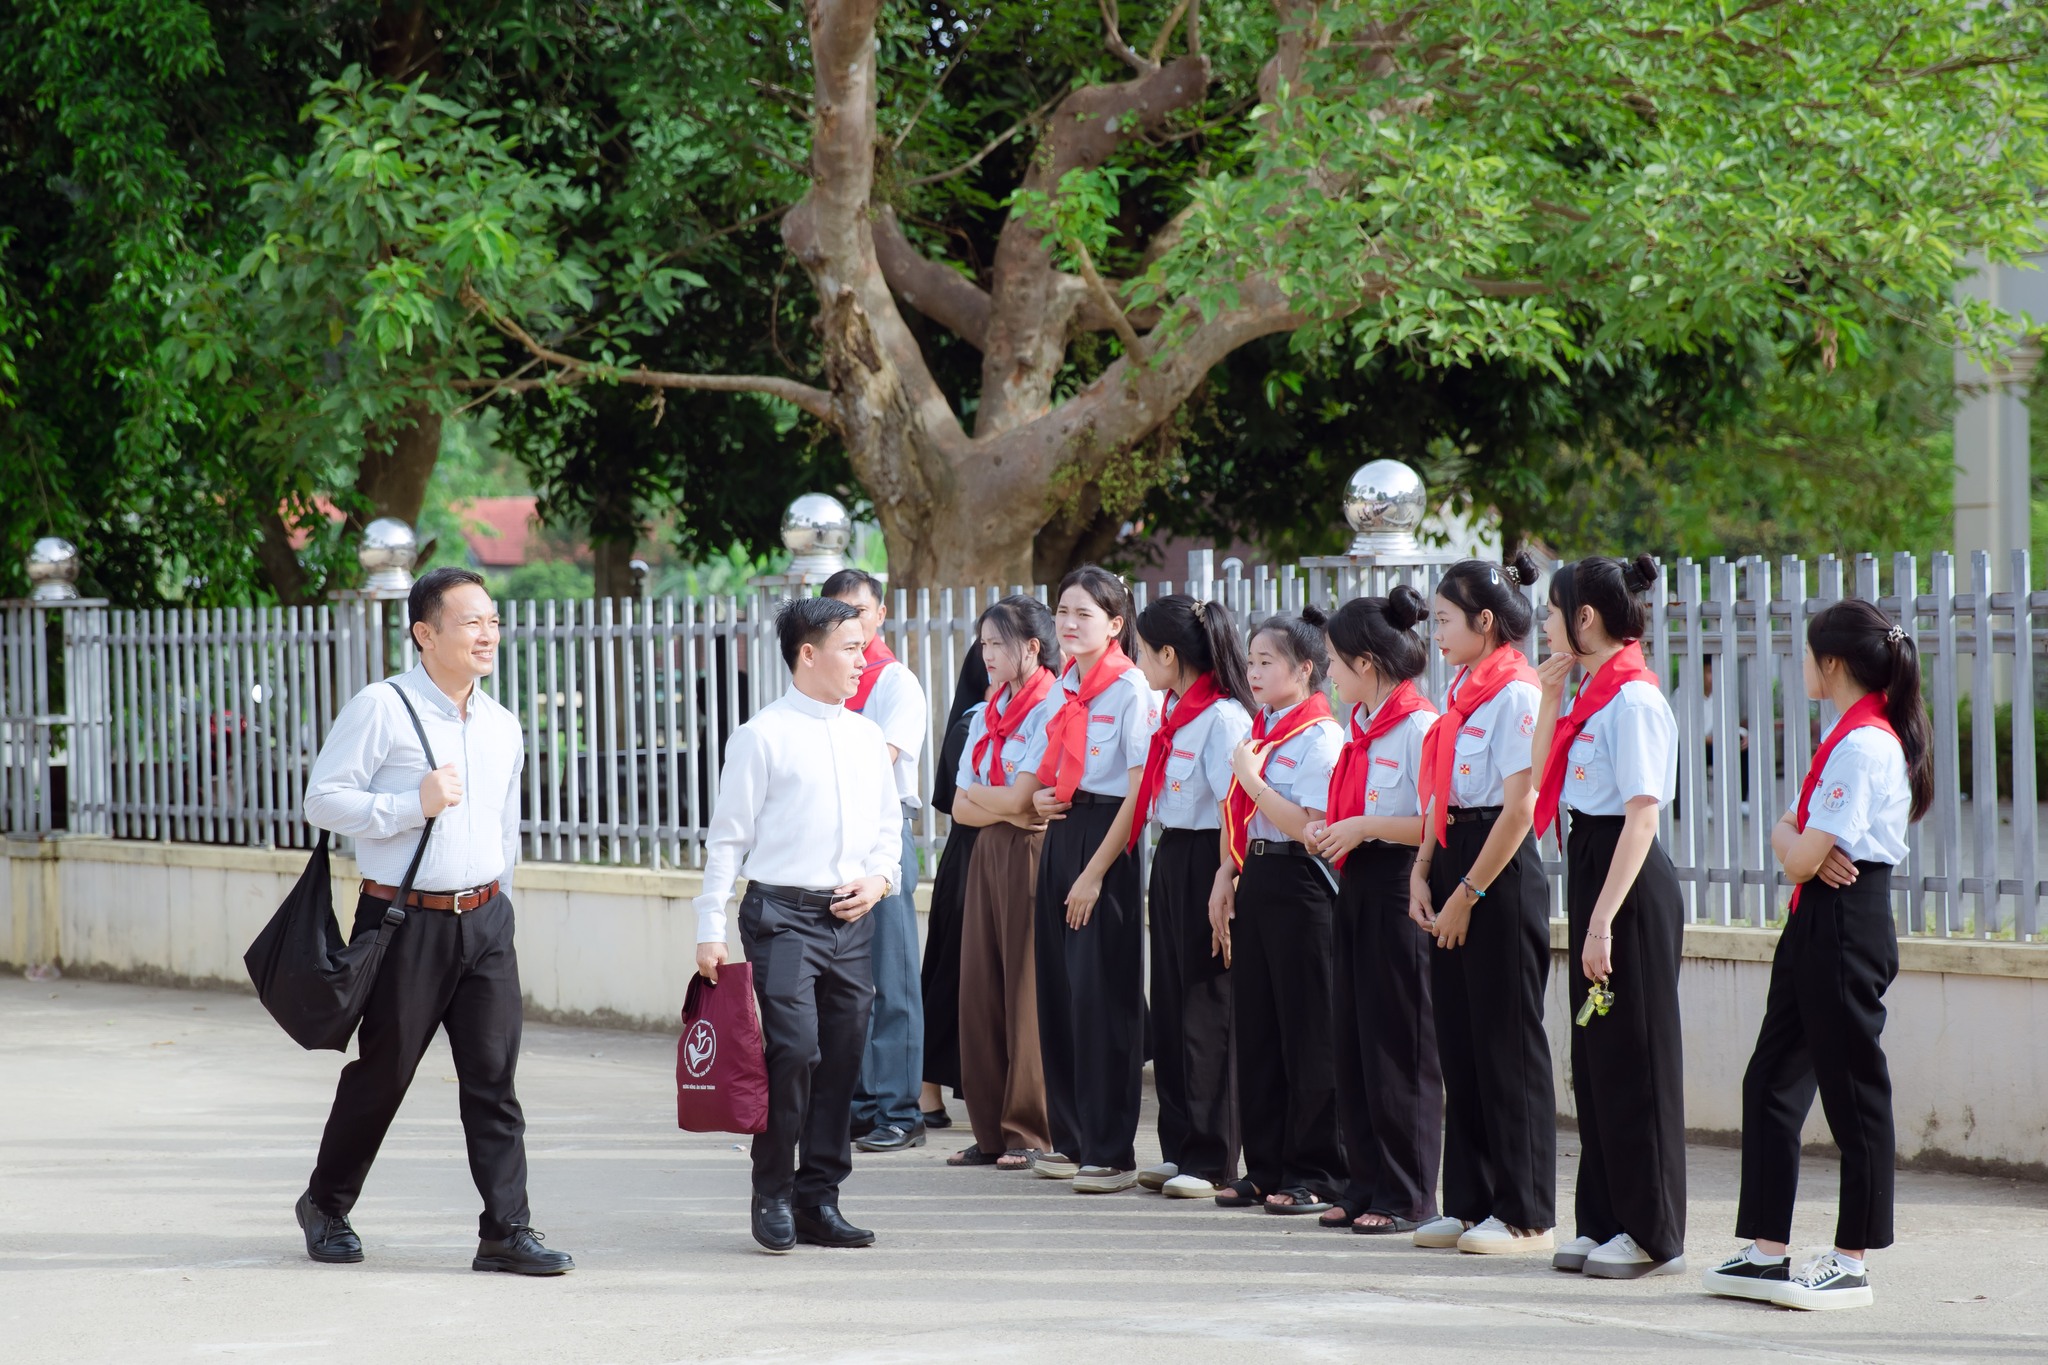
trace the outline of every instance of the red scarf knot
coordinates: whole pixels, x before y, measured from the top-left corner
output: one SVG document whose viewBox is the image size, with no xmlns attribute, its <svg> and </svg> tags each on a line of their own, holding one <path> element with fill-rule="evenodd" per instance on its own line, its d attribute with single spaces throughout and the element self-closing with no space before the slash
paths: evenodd
<svg viewBox="0 0 2048 1365">
<path fill-rule="evenodd" d="M 1348 738 L 1333 769 L 1327 823 L 1331 825 L 1365 813 L 1365 795 L 1369 774 L 1368 754 L 1371 745 L 1394 729 L 1410 714 L 1428 709 L 1428 704 L 1411 680 L 1405 680 L 1373 711 L 1369 724 L 1361 729 L 1356 708 L 1351 715 Z M 1334 864 L 1341 869 L 1346 857 L 1338 857 Z"/>
<path fill-rule="evenodd" d="M 1254 719 L 1250 738 L 1264 747 L 1260 771 L 1263 775 L 1283 745 L 1320 721 L 1334 719 L 1327 696 L 1316 691 L 1291 710 L 1276 730 L 1269 728 L 1269 713 L 1262 709 Z M 1242 870 L 1248 852 L 1250 823 L 1257 810 L 1256 802 L 1234 775 L 1225 799 L 1230 850 L 1235 866 Z"/>
<path fill-rule="evenodd" d="M 1451 795 L 1456 736 L 1472 714 L 1509 684 L 1517 681 L 1538 684 L 1537 674 L 1524 655 L 1512 646 L 1500 645 L 1476 665 L 1461 672 L 1453 682 L 1442 713 L 1425 736 L 1418 785 L 1419 799 L 1425 811 L 1431 811 L 1429 834 L 1440 845 L 1445 844 Z"/>
<path fill-rule="evenodd" d="M 1070 803 L 1086 769 L 1089 711 L 1091 703 L 1116 683 L 1133 666 L 1117 642 L 1113 640 L 1099 661 L 1082 680 L 1078 691 L 1068 694 L 1060 708 L 1048 722 L 1046 751 L 1036 774 L 1041 784 L 1053 788 L 1059 801 Z M 1077 669 L 1077 661 L 1069 660 L 1062 673 L 1062 680 Z"/>
</svg>

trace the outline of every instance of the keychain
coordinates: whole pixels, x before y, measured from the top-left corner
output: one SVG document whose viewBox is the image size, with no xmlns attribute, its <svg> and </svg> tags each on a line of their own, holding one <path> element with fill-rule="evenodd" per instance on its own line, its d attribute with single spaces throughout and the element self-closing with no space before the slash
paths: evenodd
<svg viewBox="0 0 2048 1365">
<path fill-rule="evenodd" d="M 1586 1000 L 1576 1015 L 1576 1025 L 1585 1027 L 1595 1015 L 1605 1017 L 1612 1007 L 1614 998 L 1611 986 L 1605 982 L 1596 982 L 1591 985 Z"/>
</svg>

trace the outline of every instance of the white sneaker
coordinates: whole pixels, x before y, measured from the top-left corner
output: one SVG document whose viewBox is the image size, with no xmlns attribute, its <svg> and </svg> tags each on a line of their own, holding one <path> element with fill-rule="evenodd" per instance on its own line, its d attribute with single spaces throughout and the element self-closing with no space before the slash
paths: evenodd
<svg viewBox="0 0 2048 1365">
<path fill-rule="evenodd" d="M 1553 1229 L 1519 1230 L 1511 1228 L 1497 1217 L 1490 1217 L 1466 1231 L 1454 1243 L 1459 1251 L 1470 1254 L 1520 1254 L 1555 1251 L 1555 1241 Z"/>
<path fill-rule="evenodd" d="M 1101 1194 L 1121 1192 L 1135 1187 L 1140 1179 L 1137 1171 L 1096 1166 L 1084 1166 L 1079 1169 L 1073 1181 L 1074 1192 L 1088 1194 Z"/>
<path fill-rule="evenodd" d="M 1590 1237 L 1577 1236 L 1558 1247 L 1553 1257 L 1553 1268 L 1560 1271 L 1577 1272 L 1583 1270 L 1588 1256 L 1601 1245 Z"/>
<path fill-rule="evenodd" d="M 1777 1302 L 1780 1291 L 1789 1279 L 1789 1257 L 1755 1259 L 1750 1255 L 1753 1244 L 1703 1274 L 1703 1286 L 1710 1294 L 1771 1303 Z"/>
<path fill-rule="evenodd" d="M 1077 1176 L 1079 1169 L 1078 1163 L 1060 1154 L 1044 1154 L 1035 1159 L 1031 1167 L 1032 1174 L 1044 1178 L 1058 1180 L 1071 1180 Z"/>
<path fill-rule="evenodd" d="M 1590 1278 L 1629 1279 L 1684 1273 L 1685 1267 L 1683 1255 L 1668 1261 L 1657 1261 L 1635 1243 L 1631 1235 L 1624 1232 L 1617 1235 L 1591 1253 L 1584 1261 L 1583 1273 Z"/>
<path fill-rule="evenodd" d="M 1168 1162 L 1162 1162 L 1155 1165 L 1143 1168 L 1137 1174 L 1138 1183 L 1147 1190 L 1161 1191 L 1165 1185 L 1179 1174 L 1178 1165 Z"/>
<path fill-rule="evenodd" d="M 1868 1271 L 1851 1272 L 1831 1250 L 1815 1257 L 1778 1289 L 1772 1301 L 1783 1307 L 1813 1311 L 1866 1307 L 1874 1303 Z"/>
<path fill-rule="evenodd" d="M 1174 1175 L 1160 1187 L 1160 1192 L 1168 1198 L 1187 1199 L 1211 1199 L 1223 1189 L 1222 1187 L 1194 1175 Z M 1144 1178 L 1141 1172 L 1140 1179 L 1142 1184 Z"/>
<path fill-rule="evenodd" d="M 1412 1235 L 1413 1244 L 1418 1247 L 1436 1249 L 1452 1249 L 1458 1246 L 1460 1238 L 1471 1225 L 1455 1217 L 1441 1216 L 1418 1226 Z"/>
</svg>

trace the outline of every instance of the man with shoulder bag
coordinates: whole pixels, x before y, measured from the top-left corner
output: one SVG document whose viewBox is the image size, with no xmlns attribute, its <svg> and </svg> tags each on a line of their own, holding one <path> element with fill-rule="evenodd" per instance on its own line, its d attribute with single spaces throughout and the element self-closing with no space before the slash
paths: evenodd
<svg viewBox="0 0 2048 1365">
<path fill-rule="evenodd" d="M 364 1252 L 348 1216 L 435 1031 L 446 1028 L 459 1086 L 459 1104 L 472 1176 L 484 1200 L 473 1270 L 552 1276 L 574 1268 L 568 1254 L 546 1248 L 528 1220 L 523 1113 L 513 1087 L 523 1021 L 509 886 L 518 851 L 523 738 L 517 719 L 475 685 L 495 669 L 500 621 L 481 577 L 465 569 L 440 568 L 423 575 L 411 589 L 407 615 L 420 666 L 399 677 L 365 687 L 343 708 L 309 776 L 303 808 L 311 825 L 354 837 L 363 880 L 352 935 L 375 934 L 414 861 L 412 886 L 375 978 L 357 1036 L 359 1056 L 342 1071 L 311 1179 L 296 1208 L 310 1258 L 326 1263 L 359 1263 Z"/>
</svg>

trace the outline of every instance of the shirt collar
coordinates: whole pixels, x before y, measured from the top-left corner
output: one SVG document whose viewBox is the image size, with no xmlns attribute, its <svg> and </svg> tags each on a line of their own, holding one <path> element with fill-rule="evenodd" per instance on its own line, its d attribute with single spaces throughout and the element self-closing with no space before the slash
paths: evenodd
<svg viewBox="0 0 2048 1365">
<path fill-rule="evenodd" d="M 400 677 L 411 685 L 409 689 L 415 697 L 435 707 L 445 716 L 459 721 L 463 718 L 456 703 L 438 686 L 427 672 L 422 662 Z M 473 686 L 469 700 L 471 708 L 475 707 L 482 693 L 480 688 Z"/>
<path fill-rule="evenodd" d="M 1283 721 L 1292 711 L 1305 703 L 1306 701 L 1293 704 L 1276 712 L 1267 707 L 1267 724 L 1269 729 Z"/>
<path fill-rule="evenodd" d="M 784 695 L 784 701 L 801 714 L 817 719 L 829 719 L 844 710 L 843 705 L 820 702 L 810 697 L 793 686 Z"/>
</svg>

